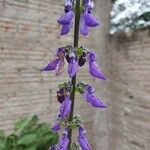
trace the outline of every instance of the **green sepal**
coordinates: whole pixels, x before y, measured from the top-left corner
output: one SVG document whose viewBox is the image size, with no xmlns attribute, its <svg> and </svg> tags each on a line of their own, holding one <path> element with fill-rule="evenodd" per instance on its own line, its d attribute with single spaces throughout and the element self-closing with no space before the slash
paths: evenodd
<svg viewBox="0 0 150 150">
<path fill-rule="evenodd" d="M 77 58 L 79 59 L 83 54 L 83 49 L 81 48 L 77 48 L 76 53 Z"/>
</svg>

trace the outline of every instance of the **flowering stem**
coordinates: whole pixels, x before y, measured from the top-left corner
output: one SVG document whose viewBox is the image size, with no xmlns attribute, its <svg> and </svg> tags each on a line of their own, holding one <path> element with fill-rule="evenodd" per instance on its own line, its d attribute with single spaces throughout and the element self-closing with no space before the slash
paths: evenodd
<svg viewBox="0 0 150 150">
<path fill-rule="evenodd" d="M 79 32 L 80 16 L 80 0 L 76 0 L 75 11 L 75 21 L 74 36 L 74 48 L 78 48 L 79 36 Z M 73 119 L 74 107 L 75 96 L 76 86 L 76 74 L 72 79 L 72 86 L 71 101 L 72 99 L 71 111 L 69 117 L 69 118 L 70 123 Z M 70 140 L 68 148 L 71 150 L 72 133 L 72 129 L 70 129 L 69 132 L 69 142 Z"/>
</svg>

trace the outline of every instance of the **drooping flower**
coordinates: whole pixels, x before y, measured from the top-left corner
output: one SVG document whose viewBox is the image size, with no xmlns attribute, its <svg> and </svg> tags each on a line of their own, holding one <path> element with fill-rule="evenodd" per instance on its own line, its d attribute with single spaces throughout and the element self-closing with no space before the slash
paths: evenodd
<svg viewBox="0 0 150 150">
<path fill-rule="evenodd" d="M 62 120 L 63 119 L 69 115 L 71 108 L 71 101 L 69 95 L 68 98 L 67 96 L 61 105 L 60 108 L 60 112 L 59 116 Z"/>
<path fill-rule="evenodd" d="M 66 34 L 70 31 L 71 27 L 72 27 L 74 14 L 72 1 L 70 0 L 66 0 L 65 5 L 65 14 L 61 16 L 58 20 L 58 22 L 61 26 L 62 24 L 61 35 L 65 35 Z"/>
<path fill-rule="evenodd" d="M 79 131 L 78 140 L 79 143 L 81 148 L 83 149 L 81 150 L 92 150 L 90 145 L 89 144 L 85 135 L 85 131 L 86 132 L 82 127 L 79 127 Z"/>
<path fill-rule="evenodd" d="M 99 23 L 96 19 L 94 15 L 91 14 L 91 12 L 94 6 L 94 2 L 90 0 L 84 0 L 83 3 L 84 10 L 83 11 L 81 14 L 80 21 L 80 34 L 84 35 L 84 36 L 88 35 L 88 28 L 91 27 L 95 27 L 99 25 Z M 62 25 L 61 31 L 61 35 L 64 35 L 70 32 L 71 27 L 72 29 L 73 22 L 73 18 L 75 13 L 74 12 L 73 8 L 73 4 L 72 0 L 66 0 L 65 3 L 65 14 L 63 15 L 58 19 L 58 22 L 61 26 Z"/>
<path fill-rule="evenodd" d="M 57 66 L 60 59 L 61 58 L 56 58 L 56 59 L 49 63 L 49 64 L 41 70 L 45 71 L 50 71 L 55 70 Z"/>
<path fill-rule="evenodd" d="M 56 132 L 60 130 L 61 128 L 60 122 L 58 122 L 51 127 L 51 128 L 53 132 Z"/>
<path fill-rule="evenodd" d="M 78 65 L 78 63 L 75 58 L 76 57 L 72 57 L 71 56 L 70 61 L 68 68 L 68 73 L 70 77 L 74 77 L 76 75 L 78 67 L 77 69 Z"/>
<path fill-rule="evenodd" d="M 68 130 L 65 130 L 65 131 L 59 141 L 57 148 L 59 150 L 67 150 L 68 148 L 69 141 L 68 134 Z"/>
<path fill-rule="evenodd" d="M 64 60 L 65 55 L 64 48 L 65 47 L 61 47 L 60 49 L 59 47 L 56 53 L 56 59 L 55 59 L 52 61 L 46 66 L 41 70 L 44 71 L 51 71 L 55 70 L 55 74 L 58 75 L 60 75 L 61 74 L 65 63 Z"/>
<path fill-rule="evenodd" d="M 96 19 L 94 15 L 91 14 L 91 10 L 92 10 L 94 6 L 94 2 L 90 0 L 85 0 L 83 1 L 84 7 L 84 11 L 81 15 L 80 22 L 80 32 L 81 34 L 86 36 L 87 34 L 88 36 L 88 28 L 91 27 L 95 27 L 99 25 L 99 23 Z"/>
<path fill-rule="evenodd" d="M 86 88 L 84 93 L 83 94 L 85 100 L 93 106 L 99 108 L 106 108 L 106 105 L 102 102 L 101 101 L 101 100 L 97 98 L 93 95 L 95 91 L 95 90 L 92 86 L 88 85 Z"/>
<path fill-rule="evenodd" d="M 102 80 L 106 80 L 106 78 L 104 74 L 102 72 L 98 66 L 96 62 L 96 58 L 97 60 L 95 53 L 91 52 L 89 54 L 89 70 L 91 75 Z"/>
<path fill-rule="evenodd" d="M 85 22 L 84 15 L 85 14 L 81 14 L 80 21 L 80 34 L 84 35 L 84 36 L 88 35 L 88 30 L 89 32 L 88 27 Z"/>
<path fill-rule="evenodd" d="M 98 21 L 96 20 L 95 16 L 88 12 L 84 12 L 83 15 L 84 21 L 85 19 L 85 24 L 89 27 L 95 27 L 99 25 Z"/>
</svg>

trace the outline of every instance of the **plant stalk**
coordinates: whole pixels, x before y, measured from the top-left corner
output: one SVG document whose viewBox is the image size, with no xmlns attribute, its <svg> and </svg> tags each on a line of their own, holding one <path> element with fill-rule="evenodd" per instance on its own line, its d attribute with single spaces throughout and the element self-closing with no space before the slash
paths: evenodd
<svg viewBox="0 0 150 150">
<path fill-rule="evenodd" d="M 74 35 L 74 47 L 75 49 L 78 48 L 79 38 L 79 33 L 80 17 L 80 0 L 76 0 L 75 9 L 75 20 Z M 72 101 L 71 110 L 69 117 L 69 119 L 70 123 L 73 119 L 74 107 L 75 98 L 76 86 L 76 75 L 72 78 L 71 83 L 72 81 L 72 86 L 71 101 Z M 68 145 L 69 150 L 71 150 L 72 136 L 72 129 L 70 129 L 69 132 L 69 147 Z"/>
</svg>

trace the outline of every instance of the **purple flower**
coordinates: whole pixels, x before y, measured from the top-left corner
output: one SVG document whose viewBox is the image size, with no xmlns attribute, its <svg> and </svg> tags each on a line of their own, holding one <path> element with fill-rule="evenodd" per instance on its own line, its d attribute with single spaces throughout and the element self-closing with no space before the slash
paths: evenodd
<svg viewBox="0 0 150 150">
<path fill-rule="evenodd" d="M 95 27 L 99 25 L 99 23 L 96 19 L 94 15 L 91 14 L 91 10 L 92 10 L 94 6 L 94 2 L 90 0 L 84 0 L 83 3 L 84 8 L 84 12 L 81 14 L 80 21 L 80 34 L 84 35 L 84 36 L 88 35 L 88 28 L 91 27 Z M 58 22 L 61 26 L 62 25 L 61 31 L 61 35 L 64 35 L 70 32 L 71 27 L 72 29 L 73 21 L 74 14 L 73 7 L 73 2 L 70 0 L 66 0 L 65 3 L 65 14 L 61 16 L 58 20 Z"/>
<path fill-rule="evenodd" d="M 84 15 L 85 14 L 81 14 L 80 21 L 80 34 L 84 35 L 84 36 L 88 35 L 88 27 L 85 22 Z"/>
<path fill-rule="evenodd" d="M 86 12 L 84 12 L 83 15 L 83 17 L 85 21 L 86 26 L 91 27 L 95 27 L 99 25 L 98 21 L 96 20 L 95 16 L 90 13 Z"/>
<path fill-rule="evenodd" d="M 73 22 L 72 21 L 67 25 L 63 25 L 61 31 L 61 35 L 64 35 L 69 33 L 71 28 L 72 28 Z"/>
<path fill-rule="evenodd" d="M 88 27 L 95 27 L 99 25 L 98 21 L 96 20 L 95 16 L 94 16 L 91 14 L 87 12 L 83 12 L 85 13 L 81 14 L 80 25 L 80 34 L 85 35 L 85 36 L 88 35 Z"/>
<path fill-rule="evenodd" d="M 95 92 L 95 88 L 89 85 L 86 87 L 86 91 L 90 94 L 93 94 Z"/>
<path fill-rule="evenodd" d="M 73 11 L 69 11 L 63 15 L 58 19 L 58 23 L 62 25 L 66 25 L 70 24 L 70 23 L 74 16 L 74 12 Z"/>
<path fill-rule="evenodd" d="M 57 58 L 49 63 L 47 66 L 42 69 L 42 71 L 51 71 L 55 70 L 56 75 L 60 75 L 62 72 L 64 65 L 64 59 L 65 53 L 64 52 L 64 48 L 62 47 L 63 48 L 58 48 L 57 53 L 56 54 Z"/>
<path fill-rule="evenodd" d="M 56 76 L 58 76 L 62 74 L 65 63 L 64 58 L 61 58 L 58 63 L 57 68 L 56 66 L 55 72 Z"/>
<path fill-rule="evenodd" d="M 91 11 L 94 7 L 94 2 L 90 0 L 83 0 L 84 8 L 86 12 L 87 10 L 90 14 Z"/>
<path fill-rule="evenodd" d="M 58 22 L 61 26 L 62 24 L 61 35 L 65 35 L 65 34 L 69 33 L 69 32 L 71 28 L 73 23 L 74 11 L 72 11 L 73 8 L 72 7 L 73 5 L 71 0 L 66 0 L 65 3 L 65 14 L 61 16 L 58 20 Z"/>
<path fill-rule="evenodd" d="M 45 67 L 41 70 L 43 71 L 50 71 L 55 70 L 57 66 L 60 59 L 61 58 L 57 58 L 51 62 Z"/>
<path fill-rule="evenodd" d="M 83 150 L 92 150 L 90 145 L 89 144 L 85 135 L 85 131 L 81 126 L 79 129 L 78 141 L 82 149 Z"/>
<path fill-rule="evenodd" d="M 68 68 L 68 73 L 70 77 L 72 77 L 76 75 L 78 67 L 77 69 L 78 65 L 78 63 L 75 58 L 76 57 L 72 57 L 71 56 L 70 61 Z"/>
<path fill-rule="evenodd" d="M 72 0 L 65 0 L 65 8 L 66 6 L 69 10 L 73 5 Z"/>
<path fill-rule="evenodd" d="M 60 130 L 61 128 L 61 127 L 60 123 L 57 123 L 51 127 L 52 131 L 56 132 Z"/>
<path fill-rule="evenodd" d="M 88 36 L 88 27 L 95 27 L 99 25 L 99 23 L 96 19 L 94 15 L 91 14 L 91 10 L 93 9 L 94 5 L 94 3 L 89 0 L 85 0 L 83 1 L 84 7 L 84 11 L 81 15 L 80 24 L 80 32 L 81 34 L 86 36 L 87 34 Z"/>
<path fill-rule="evenodd" d="M 100 108 L 106 108 L 106 105 L 105 104 L 101 102 L 102 101 L 98 99 L 93 95 L 95 91 L 95 90 L 92 86 L 88 85 L 85 90 L 84 94 L 83 95 L 86 101 L 90 103 L 91 103 L 92 106 Z"/>
<path fill-rule="evenodd" d="M 105 76 L 100 69 L 99 69 L 97 64 L 96 63 L 96 57 L 95 53 L 91 52 L 89 54 L 89 70 L 91 75 L 102 80 L 106 80 L 106 77 Z"/>
<path fill-rule="evenodd" d="M 57 149 L 60 150 L 67 150 L 68 148 L 69 140 L 68 136 L 68 132 L 66 129 L 59 141 Z"/>
<path fill-rule="evenodd" d="M 71 101 L 69 96 L 67 97 L 66 97 L 62 104 L 61 104 L 59 117 L 62 119 L 63 119 L 69 115 L 71 108 Z"/>
</svg>

